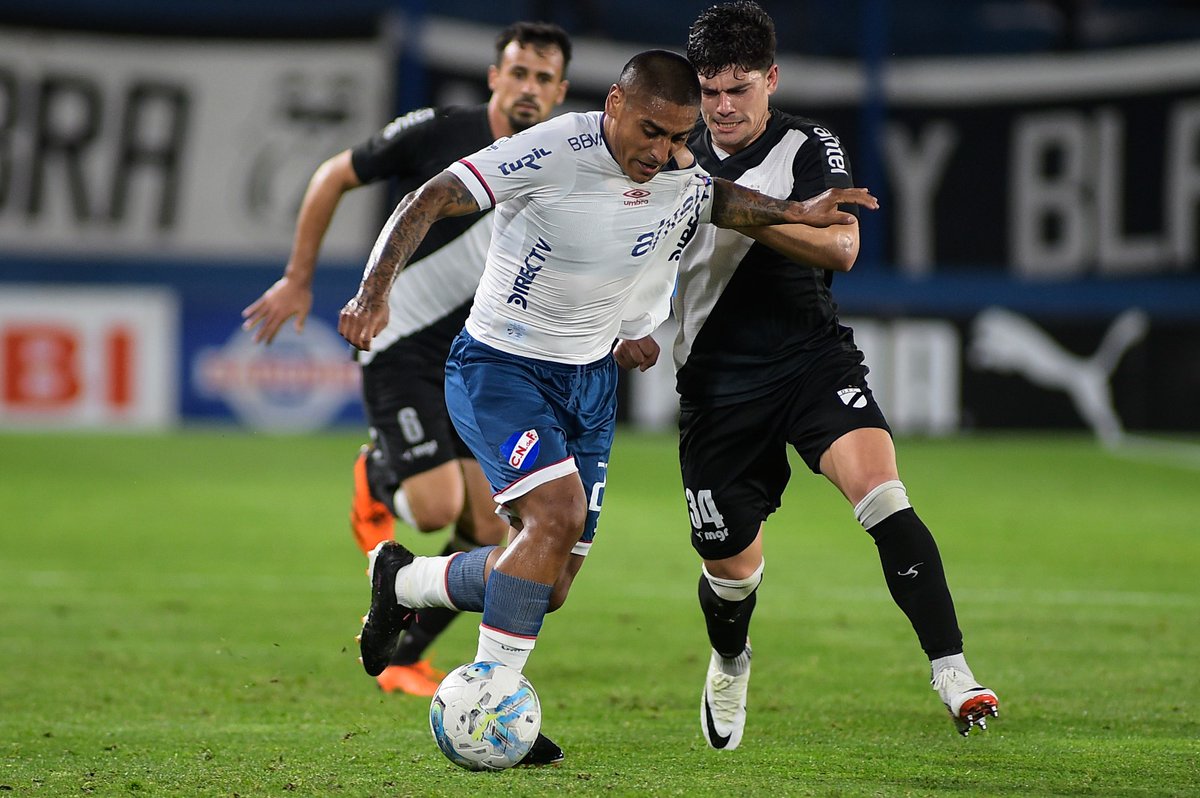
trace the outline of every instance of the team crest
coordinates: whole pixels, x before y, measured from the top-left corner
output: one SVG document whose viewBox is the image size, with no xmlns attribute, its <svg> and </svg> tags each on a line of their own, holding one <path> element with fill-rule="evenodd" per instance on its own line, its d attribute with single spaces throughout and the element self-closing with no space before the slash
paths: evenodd
<svg viewBox="0 0 1200 798">
<path fill-rule="evenodd" d="M 539 449 L 539 437 L 536 431 L 531 429 L 523 432 L 515 433 L 501 446 L 500 453 L 504 456 L 511 467 L 522 470 L 532 467 L 536 461 Z"/>
<path fill-rule="evenodd" d="M 843 404 L 849 407 L 860 409 L 866 407 L 867 401 L 865 394 L 861 388 L 853 387 L 849 387 L 838 391 L 838 395 Z"/>
</svg>

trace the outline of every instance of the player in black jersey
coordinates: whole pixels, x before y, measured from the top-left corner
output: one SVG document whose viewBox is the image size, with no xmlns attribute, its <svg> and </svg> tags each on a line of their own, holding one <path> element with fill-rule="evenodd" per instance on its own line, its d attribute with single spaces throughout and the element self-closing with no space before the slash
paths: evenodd
<svg viewBox="0 0 1200 798">
<path fill-rule="evenodd" d="M 392 293 L 391 323 L 361 356 L 363 396 L 372 439 L 355 462 L 351 528 L 364 554 L 393 535 L 396 516 L 423 533 L 454 526 L 444 554 L 502 542 L 508 524 L 495 514 L 490 488 L 477 462 L 456 433 L 446 411 L 443 388 L 445 360 L 452 340 L 462 327 L 485 261 L 492 221 L 488 213 L 437 222 L 397 282 L 405 285 Z M 369 140 L 322 163 L 312 177 L 300 209 L 291 255 L 282 278 L 243 311 L 245 329 L 257 328 L 254 340 L 269 343 L 290 317 L 300 331 L 312 304 L 311 282 L 320 245 L 342 194 L 359 186 L 393 178 L 400 196 L 419 186 L 455 160 L 547 119 L 565 97 L 572 41 L 559 26 L 547 23 L 517 22 L 497 35 L 495 61 L 488 71 L 490 98 L 485 105 L 459 108 L 423 108 L 399 117 Z M 398 646 L 391 665 L 376 678 L 382 690 L 431 696 L 442 676 L 422 654 L 458 613 L 448 609 L 424 610 Z"/>
<path fill-rule="evenodd" d="M 703 560 L 698 596 L 713 649 L 700 708 L 704 738 L 713 748 L 736 749 L 744 728 L 751 653 L 748 630 L 763 570 L 763 521 L 777 508 L 790 475 L 786 448 L 793 445 L 813 472 L 824 475 L 841 491 L 876 544 L 891 595 L 909 619 L 931 664 L 932 683 L 963 734 L 998 712 L 995 694 L 977 683 L 963 657 L 962 637 L 934 538 L 911 507 L 899 475 L 890 430 L 866 382 L 867 369 L 850 329 L 840 324 L 830 290 L 833 273 L 850 271 L 859 250 L 858 225 L 820 229 L 789 226 L 721 230 L 704 224 L 684 256 L 673 306 L 680 329 L 673 350 L 680 396 L 680 461 L 695 548 Z M 852 186 L 849 160 L 837 135 L 821 124 L 772 109 L 768 103 L 779 82 L 773 21 L 754 2 L 733 2 L 706 9 L 690 28 L 687 55 L 701 77 L 702 119 L 688 145 L 709 172 L 777 197 L 804 200 L 832 187 Z M 658 355 L 652 340 L 617 345 L 618 363 L 644 367 Z"/>
</svg>

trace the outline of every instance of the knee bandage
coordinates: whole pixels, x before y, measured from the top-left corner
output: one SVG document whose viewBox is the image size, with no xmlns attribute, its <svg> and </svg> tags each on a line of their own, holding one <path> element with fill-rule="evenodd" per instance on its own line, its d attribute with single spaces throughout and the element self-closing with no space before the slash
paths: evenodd
<svg viewBox="0 0 1200 798">
<path fill-rule="evenodd" d="M 855 516 L 864 529 L 868 530 L 895 513 L 911 507 L 904 485 L 900 480 L 889 480 L 875 487 L 854 507 Z"/>
<path fill-rule="evenodd" d="M 761 582 L 765 564 L 765 559 L 751 575 L 743 579 L 728 579 L 715 577 L 709 573 L 706 567 L 702 563 L 702 570 L 705 578 L 709 583 L 716 595 L 724 601 L 733 602 L 743 601 L 755 591 Z"/>
</svg>

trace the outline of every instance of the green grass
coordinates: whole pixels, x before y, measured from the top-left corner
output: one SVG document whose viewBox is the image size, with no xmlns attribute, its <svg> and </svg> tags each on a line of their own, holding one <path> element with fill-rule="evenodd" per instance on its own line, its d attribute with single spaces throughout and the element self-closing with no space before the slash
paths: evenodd
<svg viewBox="0 0 1200 798">
<path fill-rule="evenodd" d="M 546 729 L 568 752 L 561 768 L 470 775 L 445 761 L 428 737 L 426 700 L 381 694 L 357 664 L 354 634 L 368 598 L 362 560 L 344 521 L 357 435 L 278 437 L 199 431 L 167 436 L 3 435 L 0 442 L 0 790 L 15 795 L 312 796 L 486 795 L 1200 796 L 1200 716 L 1195 689 L 1200 664 L 1200 470 L 1183 462 L 1115 457 L 1083 438 L 999 437 L 900 441 L 901 469 L 915 505 L 940 540 L 973 668 L 1001 696 L 1002 716 L 986 734 L 959 739 L 927 683 L 927 667 L 909 626 L 887 596 L 872 544 L 834 489 L 798 464 L 783 507 L 767 524 L 767 572 L 753 626 L 756 658 L 746 738 L 737 752 L 709 752 L 698 732 L 698 695 L 708 656 L 694 591 L 699 567 L 690 546 L 672 439 L 621 432 L 614 452 L 598 543 L 565 608 L 548 619 L 527 671 L 543 700 Z M 475 618 L 459 620 L 437 644 L 435 661 L 446 669 L 474 654 Z M 443 539 L 406 533 L 402 539 L 431 554 Z"/>
</svg>

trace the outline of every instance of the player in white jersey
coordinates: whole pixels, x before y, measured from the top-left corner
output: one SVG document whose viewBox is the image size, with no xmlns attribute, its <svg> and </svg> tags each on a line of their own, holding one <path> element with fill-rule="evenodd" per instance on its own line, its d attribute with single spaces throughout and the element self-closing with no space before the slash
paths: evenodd
<svg viewBox="0 0 1200 798">
<path fill-rule="evenodd" d="M 698 171 L 685 142 L 698 115 L 700 95 L 695 72 L 681 55 L 652 50 L 633 57 L 608 95 L 604 113 L 564 115 L 461 160 L 402 200 L 378 239 L 358 293 L 342 311 L 338 329 L 351 344 L 364 349 L 388 320 L 388 294 L 394 278 L 435 220 L 499 204 L 487 264 L 466 326 L 451 349 L 446 376 L 447 404 L 459 433 L 474 452 L 514 530 L 509 545 L 449 556 L 416 558 L 393 540 L 380 544 L 371 557 L 372 602 L 359 643 L 366 671 L 381 670 L 417 608 L 444 606 L 483 612 L 476 660 L 495 660 L 522 669 L 532 649 L 546 612 L 561 606 L 590 546 L 603 497 L 604 477 L 615 424 L 616 366 L 610 351 L 617 336 L 643 336 L 664 317 L 677 261 L 698 225 L 707 221 L 726 227 L 791 223 L 821 226 L 851 223 L 853 216 L 836 208 L 839 203 L 877 206 L 865 189 L 837 188 L 802 203 L 777 200 Z"/>
<path fill-rule="evenodd" d="M 393 538 L 396 517 L 418 532 L 429 533 L 452 527 L 442 554 L 504 541 L 508 524 L 494 514 L 490 487 L 469 449 L 456 433 L 445 406 L 444 371 L 447 352 L 465 320 L 483 268 L 492 227 L 490 215 L 484 212 L 444 220 L 433 226 L 391 293 L 391 322 L 358 357 L 370 444 L 362 447 L 354 464 L 350 528 L 365 556 L 382 540 Z M 269 343 L 290 317 L 300 331 L 313 303 L 312 284 L 321 242 L 343 194 L 360 186 L 391 180 L 399 197 L 423 184 L 451 161 L 547 119 L 564 98 L 572 44 L 566 32 L 554 24 L 519 21 L 505 27 L 495 38 L 495 61 L 486 74 L 491 97 L 481 106 L 416 109 L 394 120 L 369 139 L 330 158 L 316 170 L 305 193 L 297 221 L 294 244 L 283 277 L 244 311 L 246 329 L 254 329 L 254 340 Z M 431 661 L 426 651 L 458 614 L 449 609 L 427 610 L 406 632 L 389 667 L 375 678 L 381 690 L 432 697 L 444 675 Z"/>
</svg>

